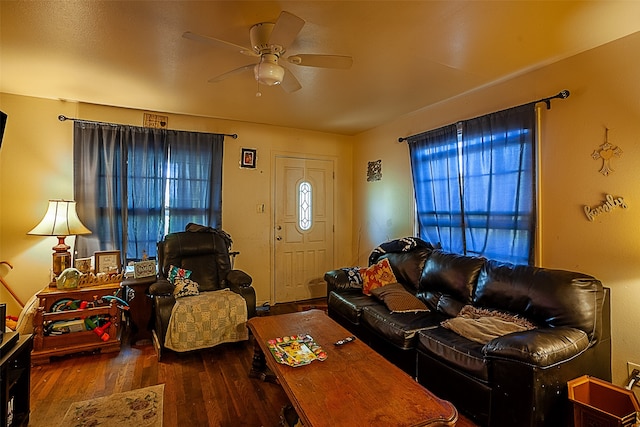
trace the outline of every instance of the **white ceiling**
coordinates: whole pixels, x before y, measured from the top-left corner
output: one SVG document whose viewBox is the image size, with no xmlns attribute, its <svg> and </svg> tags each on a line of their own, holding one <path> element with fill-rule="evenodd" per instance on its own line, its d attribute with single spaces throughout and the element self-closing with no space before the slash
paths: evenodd
<svg viewBox="0 0 640 427">
<path fill-rule="evenodd" d="M 40 97 L 269 124 L 353 135 L 422 108 L 584 51 L 640 30 L 640 1 L 214 1 L 0 1 L 0 6 L 0 92 Z M 208 83 L 207 79 L 257 60 L 227 49 L 199 43 L 181 37 L 185 30 L 249 46 L 249 28 L 257 22 L 274 22 L 282 9 L 302 18 L 307 22 L 286 54 L 307 53 L 351 55 L 355 62 L 350 70 L 319 69 L 286 64 L 304 87 L 290 95 L 278 87 L 261 87 L 262 97 L 256 97 L 257 85 L 251 73 L 235 75 L 219 83 Z"/>
</svg>

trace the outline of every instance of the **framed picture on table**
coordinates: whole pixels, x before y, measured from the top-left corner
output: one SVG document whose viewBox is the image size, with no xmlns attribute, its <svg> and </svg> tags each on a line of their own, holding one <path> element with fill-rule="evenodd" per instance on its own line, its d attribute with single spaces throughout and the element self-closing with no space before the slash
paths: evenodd
<svg viewBox="0 0 640 427">
<path fill-rule="evenodd" d="M 95 258 L 95 273 L 121 273 L 121 264 L 120 251 L 99 251 L 94 254 Z"/>
<path fill-rule="evenodd" d="M 92 260 L 89 256 L 89 258 L 76 258 L 75 261 L 75 268 L 79 270 L 82 273 L 90 273 L 92 264 Z"/>
<path fill-rule="evenodd" d="M 240 168 L 247 168 L 256 169 L 256 150 L 254 149 L 242 148 L 241 151 Z"/>
</svg>

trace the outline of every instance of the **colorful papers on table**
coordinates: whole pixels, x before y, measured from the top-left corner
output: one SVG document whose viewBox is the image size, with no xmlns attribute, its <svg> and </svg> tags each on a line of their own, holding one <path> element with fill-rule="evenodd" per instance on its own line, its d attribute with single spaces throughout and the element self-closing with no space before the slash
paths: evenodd
<svg viewBox="0 0 640 427">
<path fill-rule="evenodd" d="M 323 361 L 328 357 L 324 351 L 313 339 L 309 334 L 302 334 L 300 335 L 295 335 L 275 338 L 267 341 L 268 347 L 277 362 L 283 364 L 295 367 L 306 365 L 315 360 Z"/>
</svg>

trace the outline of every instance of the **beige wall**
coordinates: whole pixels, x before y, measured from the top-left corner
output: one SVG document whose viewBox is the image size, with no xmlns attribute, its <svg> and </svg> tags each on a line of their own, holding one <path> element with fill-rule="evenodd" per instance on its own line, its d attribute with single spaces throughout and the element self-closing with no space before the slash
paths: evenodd
<svg viewBox="0 0 640 427">
<path fill-rule="evenodd" d="M 9 115 L 5 138 L 0 153 L 0 259 L 13 263 L 13 271 L 3 266 L 0 273 L 24 302 L 47 283 L 51 261 L 51 248 L 56 242 L 54 238 L 25 235 L 43 217 L 48 198 L 73 198 L 72 121 L 60 122 L 57 118 L 59 114 L 91 120 L 136 125 L 142 125 L 143 111 L 2 94 L 0 108 Z M 276 153 L 296 154 L 335 160 L 336 182 L 340 182 L 335 191 L 336 245 L 336 265 L 344 265 L 351 260 L 351 137 L 254 124 L 176 115 L 169 115 L 169 127 L 173 129 L 229 133 L 238 133 L 239 139 L 225 138 L 223 177 L 223 227 L 234 239 L 234 249 L 241 251 L 234 266 L 250 273 L 253 277 L 259 303 L 271 300 L 271 202 L 272 156 Z M 239 169 L 240 147 L 257 149 L 257 170 Z M 10 313 L 17 314 L 19 310 L 5 290 L 0 289 L 1 301 L 8 303 Z M 265 203 L 265 213 L 256 213 L 256 205 Z"/>
<path fill-rule="evenodd" d="M 541 187 L 541 266 L 581 271 L 595 276 L 612 290 L 613 381 L 621 385 L 626 379 L 626 361 L 640 362 L 640 272 L 640 124 L 640 33 L 631 36 L 541 69 L 418 112 L 357 136 L 354 152 L 354 250 L 358 251 L 358 262 L 365 265 L 369 251 L 383 240 L 412 234 L 412 187 L 407 145 L 398 143 L 397 138 L 557 94 L 560 90 L 567 89 L 572 93 L 567 100 L 554 100 L 550 111 L 543 107 L 540 159 Z M 620 147 L 624 154 L 612 162 L 615 172 L 606 177 L 599 173 L 600 163 L 590 156 L 604 141 L 605 127 L 609 128 L 609 142 Z M 583 209 L 583 205 L 596 206 L 603 202 L 605 194 L 624 197 L 629 207 L 598 216 L 593 222 L 588 221 Z M 379 182 L 366 182 L 367 161 L 382 159 L 383 180 Z"/>
</svg>

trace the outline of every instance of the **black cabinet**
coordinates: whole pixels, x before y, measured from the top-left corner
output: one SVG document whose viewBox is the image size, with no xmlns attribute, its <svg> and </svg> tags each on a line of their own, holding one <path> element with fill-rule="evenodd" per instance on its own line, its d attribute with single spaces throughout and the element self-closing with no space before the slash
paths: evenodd
<svg viewBox="0 0 640 427">
<path fill-rule="evenodd" d="M 23 334 L 12 346 L 4 345 L 1 350 L 0 365 L 0 401 L 1 405 L 0 412 L 0 427 L 24 427 L 28 425 L 30 409 L 30 380 L 31 352 L 33 344 L 32 334 Z M 5 334 L 3 343 L 7 341 L 7 334 Z"/>
</svg>

